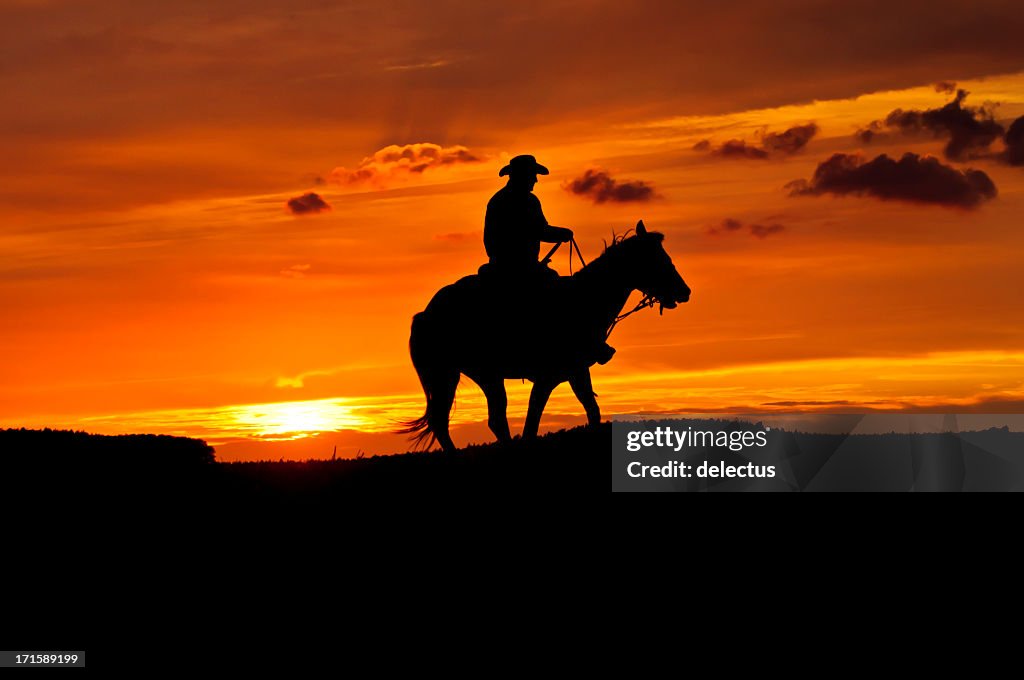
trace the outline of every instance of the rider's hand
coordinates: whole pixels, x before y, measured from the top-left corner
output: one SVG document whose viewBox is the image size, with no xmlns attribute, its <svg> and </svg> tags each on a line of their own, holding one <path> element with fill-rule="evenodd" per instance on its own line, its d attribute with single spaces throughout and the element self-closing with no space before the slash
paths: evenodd
<svg viewBox="0 0 1024 680">
<path fill-rule="evenodd" d="M 574 236 L 573 230 L 563 227 L 559 227 L 561 232 L 560 237 L 560 242 L 568 242 L 572 240 Z"/>
</svg>

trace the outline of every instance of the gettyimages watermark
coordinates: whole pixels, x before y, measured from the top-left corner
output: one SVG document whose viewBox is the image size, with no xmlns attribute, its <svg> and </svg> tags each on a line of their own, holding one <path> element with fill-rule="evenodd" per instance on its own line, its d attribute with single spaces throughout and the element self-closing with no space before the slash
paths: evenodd
<svg viewBox="0 0 1024 680">
<path fill-rule="evenodd" d="M 1024 414 L 858 414 L 656 415 L 613 418 L 612 491 L 1024 491 Z"/>
<path fill-rule="evenodd" d="M 671 450 L 677 454 L 685 448 L 721 448 L 733 452 L 739 452 L 749 447 L 767 447 L 769 427 L 762 430 L 739 429 L 731 430 L 695 429 L 692 425 L 676 429 L 669 425 L 655 425 L 654 430 L 630 429 L 626 431 L 626 451 L 636 453 L 648 448 Z M 719 465 L 706 459 L 699 463 L 686 463 L 680 460 L 669 460 L 662 464 L 644 464 L 640 459 L 627 463 L 626 473 L 630 478 L 647 477 L 661 478 L 670 477 L 687 478 L 694 476 L 699 478 L 730 477 L 775 477 L 775 465 L 760 466 L 749 462 L 745 465 L 727 465 L 723 460 Z"/>
</svg>

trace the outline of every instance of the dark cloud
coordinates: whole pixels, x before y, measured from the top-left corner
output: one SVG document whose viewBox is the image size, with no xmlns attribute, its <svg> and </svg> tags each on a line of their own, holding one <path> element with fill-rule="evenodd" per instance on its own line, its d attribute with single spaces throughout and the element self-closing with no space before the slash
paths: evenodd
<svg viewBox="0 0 1024 680">
<path fill-rule="evenodd" d="M 941 93 L 952 94 L 956 92 L 957 83 L 952 81 L 939 81 L 933 84 L 935 91 Z"/>
<path fill-rule="evenodd" d="M 860 143 L 865 145 L 880 141 L 888 137 L 887 133 L 883 132 L 883 122 L 875 120 L 853 134 Z"/>
<path fill-rule="evenodd" d="M 742 140 L 735 139 L 726 141 L 720 146 L 710 151 L 714 155 L 729 158 L 744 158 L 761 160 L 768 158 L 768 152 L 758 147 L 748 144 Z"/>
<path fill-rule="evenodd" d="M 908 110 L 896 109 L 890 112 L 883 121 L 874 121 L 854 135 L 864 144 L 878 140 L 879 132 L 884 128 L 907 135 L 928 134 L 949 140 L 944 150 L 944 155 L 951 160 L 963 161 L 989 154 L 989 146 L 1003 134 L 1004 130 L 993 118 L 992 110 L 987 107 L 967 107 L 962 104 L 969 93 L 962 89 L 957 91 L 954 99 L 940 108 L 923 110 Z"/>
<path fill-rule="evenodd" d="M 769 225 L 755 224 L 749 225 L 750 233 L 757 238 L 765 238 L 774 234 L 779 233 L 784 230 L 784 226 L 778 223 L 768 224 Z"/>
<path fill-rule="evenodd" d="M 337 167 L 331 173 L 331 179 L 342 185 L 351 185 L 367 183 L 381 184 L 392 178 L 401 176 L 418 175 L 429 169 L 460 164 L 482 162 L 484 158 L 473 153 L 466 147 L 457 145 L 446 147 L 432 143 L 415 143 L 402 145 L 390 145 L 377 151 L 371 156 L 364 158 L 356 168 Z"/>
<path fill-rule="evenodd" d="M 960 170 L 944 164 L 934 157 L 906 153 L 897 161 L 884 154 L 866 162 L 858 155 L 836 153 L 829 159 L 819 164 L 811 180 L 796 180 L 785 185 L 791 196 L 832 194 L 837 195 L 867 195 L 883 200 L 897 200 L 970 209 L 997 196 L 997 188 L 987 174 L 975 169 Z"/>
<path fill-rule="evenodd" d="M 330 210 L 330 205 L 319 195 L 313 192 L 309 192 L 300 196 L 292 198 L 287 201 L 287 207 L 293 215 L 302 215 L 315 214 L 326 210 Z"/>
<path fill-rule="evenodd" d="M 1018 166 L 1024 165 L 1024 115 L 1014 120 L 1008 129 L 1004 137 L 1005 151 L 1003 155 L 1003 160 L 1011 165 Z"/>
<path fill-rule="evenodd" d="M 615 202 L 645 202 L 657 197 L 653 187 L 647 182 L 640 180 L 630 180 L 622 181 L 614 179 L 605 171 L 600 169 L 587 169 L 583 175 L 563 185 L 564 189 L 572 194 L 588 197 L 596 203 Z"/>
<path fill-rule="evenodd" d="M 773 155 L 791 155 L 801 150 L 815 135 L 819 129 L 815 123 L 811 122 L 804 125 L 798 125 L 781 132 L 766 132 L 761 135 L 761 145 L 758 146 L 739 139 L 728 140 L 716 148 L 712 148 L 709 140 L 702 140 L 694 145 L 693 149 L 697 151 L 709 151 L 714 155 L 729 158 L 743 158 L 759 160 L 769 159 Z"/>
<path fill-rule="evenodd" d="M 745 226 L 750 235 L 762 239 L 781 232 L 786 228 L 782 225 L 777 223 L 767 224 L 752 223 Z M 741 221 L 731 218 L 725 218 L 719 225 L 708 228 L 707 232 L 713 235 L 738 232 L 743 229 L 745 225 Z"/>
<path fill-rule="evenodd" d="M 820 129 L 812 122 L 805 125 L 794 126 L 780 133 L 766 133 L 762 139 L 762 146 L 770 152 L 777 152 L 785 154 L 792 154 L 802 149 Z"/>
</svg>

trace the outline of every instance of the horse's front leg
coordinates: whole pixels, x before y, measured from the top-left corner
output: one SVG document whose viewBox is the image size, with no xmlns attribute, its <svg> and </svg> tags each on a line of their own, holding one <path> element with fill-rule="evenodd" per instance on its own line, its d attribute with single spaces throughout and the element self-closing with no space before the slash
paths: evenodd
<svg viewBox="0 0 1024 680">
<path fill-rule="evenodd" d="M 569 378 L 569 383 L 574 393 L 584 408 L 587 416 L 589 425 L 594 426 L 601 424 L 601 416 L 599 407 L 593 390 L 589 366 L 585 367 L 578 371 L 573 373 Z"/>
<path fill-rule="evenodd" d="M 525 422 L 523 434 L 523 438 L 533 438 L 537 435 L 542 414 L 551 393 L 559 382 L 551 380 L 538 379 L 534 384 L 530 395 L 528 411 Z"/>
</svg>

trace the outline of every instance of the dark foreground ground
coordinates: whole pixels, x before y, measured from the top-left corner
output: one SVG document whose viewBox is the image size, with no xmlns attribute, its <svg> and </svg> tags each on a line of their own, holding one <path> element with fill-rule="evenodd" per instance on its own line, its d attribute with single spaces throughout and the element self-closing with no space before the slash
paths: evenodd
<svg viewBox="0 0 1024 680">
<path fill-rule="evenodd" d="M 578 428 L 551 433 L 532 442 L 472 446 L 451 455 L 437 451 L 332 461 L 243 463 L 217 464 L 213 449 L 200 440 L 154 435 L 99 436 L 67 431 L 0 430 L 0 493 L 12 516 L 45 514 L 72 519 L 91 510 L 109 508 L 120 514 L 155 509 L 172 514 L 217 512 L 221 517 L 263 508 L 318 508 L 347 504 L 353 497 L 390 496 L 516 495 L 527 501 L 534 494 L 571 496 L 609 493 L 612 486 L 610 473 L 612 426 L 608 422 L 597 428 Z M 887 435 L 822 435 L 787 433 L 778 446 L 761 454 L 779 467 L 780 475 L 770 482 L 735 480 L 673 482 L 674 490 L 969 491 L 1024 490 L 1024 434 L 995 429 L 961 434 Z M 727 453 L 722 460 L 730 464 L 744 464 L 744 456 Z"/>
<path fill-rule="evenodd" d="M 461 572 L 480 568 L 479 563 L 451 564 L 460 548 L 482 561 L 481 537 L 506 535 L 494 526 L 500 513 L 507 528 L 533 527 L 523 511 L 538 507 L 537 494 L 569 498 L 569 508 L 579 511 L 602 503 L 574 503 L 579 494 L 607 497 L 610 424 L 597 429 L 558 433 L 527 445 L 473 447 L 452 455 L 435 452 L 320 462 L 219 464 L 211 448 L 199 440 L 147 435 L 110 437 L 71 432 L 0 430 L 0 515 L 4 521 L 4 618 L 24 636 L 26 649 L 90 649 L 90 667 L 121 666 L 126 653 L 138 669 L 161 667 L 168 655 L 181 665 L 202 649 L 216 649 L 235 632 L 227 622 L 239 614 L 262 633 L 274 626 L 301 633 L 303 644 L 291 643 L 301 656 L 316 629 L 347 648 L 362 638 L 337 635 L 339 620 L 346 619 L 363 635 L 387 635 L 417 609 L 416 599 L 432 593 L 443 599 L 423 608 L 423 612 L 446 611 L 448 591 L 424 573 L 440 564 L 449 564 L 462 587 L 472 582 Z M 359 597 L 368 597 L 387 618 L 375 624 L 352 608 Z M 301 616 L 271 614 L 281 601 L 310 606 Z M 459 527 L 466 537 L 447 543 L 436 535 Z M 487 559 L 497 562 L 494 550 L 506 550 L 503 537 Z M 247 658 L 262 659 L 263 651 L 253 648 Z M 532 520 L 551 520 L 535 509 Z M 0 637 L 17 649 L 0 625 Z M 281 647 L 278 632 L 269 646 Z M 400 603 L 387 599 L 404 591 Z"/>
<path fill-rule="evenodd" d="M 494 599 L 494 591 L 534 608 L 534 581 L 522 581 L 525 574 L 544 579 L 561 607 L 565 591 L 585 595 L 586 606 L 608 607 L 592 585 L 618 582 L 595 568 L 614 563 L 630 599 L 642 592 L 657 599 L 676 586 L 721 597 L 722 567 L 739 565 L 736 583 L 746 583 L 769 563 L 788 565 L 777 582 L 796 589 L 807 572 L 833 572 L 821 549 L 831 535 L 844 548 L 858 537 L 878 546 L 880 528 L 888 527 L 914 552 L 925 545 L 948 547 L 990 519 L 970 519 L 957 499 L 954 512 L 937 516 L 938 503 L 900 497 L 914 506 L 910 513 L 894 513 L 891 500 L 856 497 L 847 518 L 834 498 L 812 504 L 805 499 L 723 498 L 609 498 L 612 425 L 557 432 L 530 443 L 472 447 L 455 454 L 425 453 L 324 462 L 217 464 L 211 448 L 198 440 L 142 435 L 107 437 L 68 432 L 0 430 L 0 511 L 5 529 L 4 614 L 10 626 L 25 635 L 25 649 L 87 649 L 91 668 L 120 665 L 125 654 L 138 656 L 137 669 L 154 665 L 153 650 L 181 660 L 197 648 L 215 649 L 231 633 L 230 616 L 242 616 L 261 631 L 272 621 L 302 636 L 301 652 L 313 629 L 323 628 L 336 644 L 359 645 L 366 638 L 338 636 L 336 620 L 347 619 L 360 630 L 381 636 L 413 611 L 431 618 L 414 620 L 417 631 L 437 626 L 435 613 L 449 611 L 452 588 L 437 572 L 456 577 L 482 610 L 516 611 Z M 960 435 L 793 435 L 752 462 L 777 464 L 784 473 L 770 484 L 740 480 L 670 485 L 679 490 L 1024 490 L 1024 434 L 992 430 Z M 790 567 L 780 556 L 800 542 L 812 547 L 808 562 Z M 359 597 L 368 597 L 385 620 L 374 625 L 352 608 Z M 274 617 L 273 602 L 306 603 L 313 611 Z M 681 545 L 697 577 L 677 580 Z M 941 528 L 942 538 L 929 545 L 920 528 L 931 523 Z M 895 581 L 916 587 L 915 574 L 896 572 Z M 638 580 L 634 556 L 648 554 L 659 559 L 641 564 Z M 726 464 L 743 464 L 740 454 L 723 454 Z M 467 612 L 471 626 L 478 626 L 478 611 Z M 832 582 L 812 590 L 829 594 Z M 575 564 L 564 555 L 586 556 Z M 992 515 L 1014 516 L 1011 508 Z"/>
<path fill-rule="evenodd" d="M 549 434 L 533 442 L 472 446 L 451 455 L 437 451 L 327 461 L 236 463 L 216 463 L 213 449 L 198 439 L 149 435 L 105 436 L 66 431 L 0 430 L 0 485 L 7 500 L 17 500 L 21 509 L 75 510 L 112 504 L 131 508 L 230 509 L 257 506 L 321 506 L 344 502 L 353 495 L 392 494 L 485 494 L 494 492 L 531 493 L 546 491 L 571 494 L 603 494 L 609 491 L 608 465 L 612 427 L 608 422 L 596 429 L 581 428 Z"/>
</svg>

